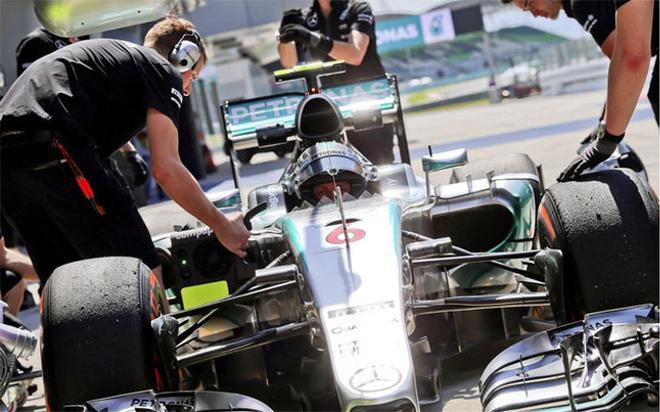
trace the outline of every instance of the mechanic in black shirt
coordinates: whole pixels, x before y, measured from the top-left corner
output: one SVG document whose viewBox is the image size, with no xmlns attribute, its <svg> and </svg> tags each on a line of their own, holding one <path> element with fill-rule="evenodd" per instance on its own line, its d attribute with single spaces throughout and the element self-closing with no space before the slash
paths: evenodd
<svg viewBox="0 0 660 412">
<path fill-rule="evenodd" d="M 42 28 L 37 28 L 31 32 L 21 40 L 16 50 L 17 70 L 16 68 L 17 77 L 21 75 L 32 63 L 42 57 L 68 45 L 72 44 L 78 41 L 90 39 L 88 36 L 65 38 L 53 34 Z"/>
<path fill-rule="evenodd" d="M 16 51 L 17 69 L 17 76 L 19 76 L 35 61 L 42 57 L 68 45 L 84 40 L 88 40 L 89 36 L 65 38 L 53 34 L 42 28 L 37 28 L 22 39 L 18 46 Z M 107 159 L 106 164 L 114 173 L 118 173 L 121 179 L 126 179 L 127 188 L 142 186 L 148 177 L 148 165 L 130 142 L 128 142 L 119 149 L 118 153 Z M 114 159 L 118 160 L 119 153 L 123 154 L 130 169 L 130 183 L 127 174 L 122 174 Z"/>
<path fill-rule="evenodd" d="M 146 125 L 152 162 L 152 174 L 168 194 L 187 211 L 213 229 L 218 239 L 227 249 L 242 257 L 249 234 L 240 216 L 226 217 L 208 200 L 198 184 L 181 162 L 177 150 L 177 124 L 183 96 L 188 94 L 206 59 L 204 45 L 191 22 L 170 17 L 153 26 L 146 35 L 144 46 L 111 39 L 88 40 L 65 47 L 34 62 L 13 85 L 0 103 L 0 167 L 2 182 L 0 201 L 3 211 L 22 237 L 41 281 L 45 282 L 56 267 L 76 260 L 104 256 L 132 256 L 140 258 L 160 276 L 159 261 L 147 230 L 132 200 L 113 174 L 101 162 Z"/>
<path fill-rule="evenodd" d="M 558 181 L 572 180 L 583 172 L 609 158 L 623 138 L 642 91 L 652 56 L 656 56 L 648 97 L 658 123 L 658 0 L 502 0 L 503 3 L 512 3 L 523 10 L 531 12 L 534 16 L 556 19 L 562 8 L 568 16 L 577 20 L 587 32 L 591 34 L 602 50 L 611 60 L 609 69 L 607 99 L 601 124 L 595 132 L 590 146 L 559 175 Z"/>
<path fill-rule="evenodd" d="M 377 52 L 374 16 L 368 3 L 364 1 L 346 0 L 315 0 L 312 7 L 303 10 L 297 9 L 288 10 L 283 15 L 280 27 L 278 50 L 283 67 L 289 68 L 301 61 L 314 61 L 343 60 L 347 63 L 346 72 L 341 75 L 323 78 L 323 87 L 359 82 L 370 78 L 383 77 L 385 73 Z M 350 142 L 374 164 L 385 164 L 393 162 L 393 130 L 390 124 L 382 127 L 358 132 L 350 131 L 346 134 Z"/>
</svg>

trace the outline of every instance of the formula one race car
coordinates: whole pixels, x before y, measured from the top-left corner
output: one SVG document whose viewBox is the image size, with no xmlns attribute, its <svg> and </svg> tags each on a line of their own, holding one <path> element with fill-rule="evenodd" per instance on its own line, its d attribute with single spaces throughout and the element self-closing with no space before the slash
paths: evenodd
<svg viewBox="0 0 660 412">
<path fill-rule="evenodd" d="M 225 105 L 224 116 L 233 150 L 295 143 L 294 153 L 278 181 L 253 188 L 247 195 L 246 222 L 252 229 L 245 262 L 227 252 L 207 229 L 170 202 L 141 210 L 162 259 L 167 293 L 160 290 L 154 275 L 136 258 L 112 257 L 76 262 L 58 268 L 47 283 L 43 296 L 43 360 L 46 395 L 51 409 L 84 404 L 92 399 L 145 390 L 161 392 L 184 388 L 197 390 L 198 399 L 177 395 L 190 410 L 268 410 L 416 411 L 438 401 L 441 359 L 472 349 L 476 344 L 519 334 L 521 330 L 541 332 L 496 357 L 481 378 L 482 399 L 487 410 L 557 406 L 581 409 L 588 401 L 604 399 L 598 407 L 613 407 L 636 393 L 657 391 L 657 356 L 658 229 L 658 202 L 645 181 L 626 169 L 600 171 L 545 189 L 537 166 L 526 155 L 514 154 L 468 163 L 465 149 L 428 155 L 421 158 L 425 179 L 417 177 L 407 162 L 375 167 L 344 138 L 346 129 L 368 129 L 395 122 L 400 150 L 406 143 L 396 82 L 391 76 L 353 85 L 332 93 L 323 92 L 321 77 L 342 71 L 342 64 L 333 61 L 276 72 L 279 82 L 304 77 L 309 92 L 289 105 L 284 95 Z M 122 405 L 172 409 L 163 394 L 144 398 L 129 394 L 112 399 Z M 223 212 L 242 211 L 240 190 L 208 195 Z M 451 184 L 434 185 L 428 176 L 439 170 L 452 170 Z M 580 326 L 586 313 L 640 304 L 615 315 L 592 315 Z M 241 393 L 242 406 L 229 400 L 227 392 Z M 578 385 L 581 371 L 595 379 Z M 172 312 L 162 314 L 163 300 L 168 299 Z M 102 410 L 88 402 L 81 410 Z M 260 111 L 251 112 L 248 106 L 257 104 Z M 207 400 L 217 395 L 217 405 Z"/>
</svg>

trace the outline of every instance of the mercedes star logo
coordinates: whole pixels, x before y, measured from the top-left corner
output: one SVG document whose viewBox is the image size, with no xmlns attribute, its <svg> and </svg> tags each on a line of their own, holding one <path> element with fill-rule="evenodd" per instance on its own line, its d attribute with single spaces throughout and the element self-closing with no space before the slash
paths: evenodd
<svg viewBox="0 0 660 412">
<path fill-rule="evenodd" d="M 385 365 L 372 365 L 360 369 L 351 377 L 350 382 L 351 387 L 356 390 L 362 392 L 373 392 L 382 391 L 393 387 L 401 381 L 401 374 L 399 370 L 391 366 Z"/>
</svg>

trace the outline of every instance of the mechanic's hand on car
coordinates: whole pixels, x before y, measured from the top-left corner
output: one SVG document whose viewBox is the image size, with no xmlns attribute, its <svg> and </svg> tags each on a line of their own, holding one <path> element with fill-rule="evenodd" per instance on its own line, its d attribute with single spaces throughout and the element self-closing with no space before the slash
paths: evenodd
<svg viewBox="0 0 660 412">
<path fill-rule="evenodd" d="M 282 43 L 295 42 L 315 48 L 326 54 L 330 52 L 333 46 L 333 40 L 329 38 L 329 37 L 319 33 L 311 31 L 299 24 L 288 24 L 280 29 L 280 34 L 279 41 Z"/>
<path fill-rule="evenodd" d="M 302 13 L 300 9 L 289 9 L 291 10 L 286 10 L 283 14 L 279 28 L 280 30 L 287 25 L 292 24 L 303 25 L 303 17 Z"/>
<path fill-rule="evenodd" d="M 149 175 L 149 169 L 147 163 L 137 151 L 130 151 L 124 153 L 126 159 L 130 165 L 132 169 L 134 177 L 134 186 L 139 187 L 143 185 L 146 181 Z"/>
<path fill-rule="evenodd" d="M 590 143 L 580 155 L 570 163 L 568 167 L 561 173 L 557 179 L 558 182 L 563 182 L 573 180 L 582 174 L 586 170 L 594 167 L 610 157 L 624 137 L 625 133 L 619 136 L 615 136 L 608 133 L 602 124 L 597 131 L 598 137 Z"/>
<path fill-rule="evenodd" d="M 600 127 L 601 126 L 598 126 L 592 130 L 580 143 L 582 145 L 588 144 L 594 141 L 598 138 L 598 131 Z"/>
<path fill-rule="evenodd" d="M 231 252 L 242 258 L 246 258 L 246 253 L 244 249 L 250 236 L 250 231 L 245 226 L 243 222 L 243 216 L 240 214 L 233 214 L 235 215 L 227 216 L 226 224 L 217 230 L 214 230 L 215 235 L 222 245 L 226 247 Z"/>
</svg>

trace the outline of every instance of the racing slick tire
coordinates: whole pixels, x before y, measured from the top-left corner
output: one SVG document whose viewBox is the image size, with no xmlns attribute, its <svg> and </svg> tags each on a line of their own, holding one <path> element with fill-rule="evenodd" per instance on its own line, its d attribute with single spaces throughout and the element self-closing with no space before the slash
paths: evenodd
<svg viewBox="0 0 660 412">
<path fill-rule="evenodd" d="M 161 310 L 160 288 L 155 274 L 138 259 L 127 257 L 105 257 L 74 262 L 57 268 L 48 281 L 43 292 L 42 325 L 42 347 L 41 354 L 45 392 L 50 410 L 61 410 L 66 405 L 79 405 L 90 400 L 151 388 L 155 390 L 167 390 L 164 385 L 150 322 L 158 316 Z"/>
<path fill-rule="evenodd" d="M 499 175 L 513 173 L 526 173 L 531 174 L 539 178 L 539 185 L 533 184 L 533 188 L 537 203 L 539 202 L 541 197 L 543 184 L 536 165 L 528 155 L 520 153 L 511 153 L 488 158 L 484 158 L 469 162 L 464 166 L 453 169 L 450 179 L 450 183 L 466 182 L 468 174 L 473 179 L 481 179 L 486 178 L 488 173 L 492 171 L 495 175 Z"/>
<path fill-rule="evenodd" d="M 583 319 L 586 313 L 645 303 L 658 303 L 659 270 L 658 201 L 647 184 L 634 171 L 627 169 L 613 169 L 584 175 L 573 181 L 558 183 L 548 188 L 541 202 L 538 217 L 538 230 L 541 247 L 560 249 L 563 255 L 563 275 L 558 279 L 546 279 L 552 307 L 555 317 L 559 324 Z"/>
<path fill-rule="evenodd" d="M 256 153 L 257 153 L 257 149 L 244 149 L 242 150 L 238 150 L 236 153 L 237 158 L 241 164 L 246 165 L 250 164 L 251 160 Z"/>
</svg>

